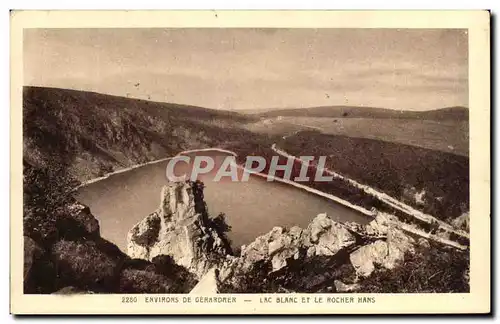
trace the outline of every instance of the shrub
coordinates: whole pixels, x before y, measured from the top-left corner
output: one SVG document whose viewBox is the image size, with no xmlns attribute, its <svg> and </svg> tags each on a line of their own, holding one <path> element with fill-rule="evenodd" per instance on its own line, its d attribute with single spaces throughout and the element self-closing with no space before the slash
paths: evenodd
<svg viewBox="0 0 500 324">
<path fill-rule="evenodd" d="M 172 279 L 157 273 L 153 271 L 133 269 L 125 269 L 121 272 L 118 291 L 120 293 L 172 293 L 172 287 L 176 284 Z"/>
<path fill-rule="evenodd" d="M 102 292 L 111 291 L 115 285 L 115 276 L 118 270 L 120 260 L 106 254 L 100 250 L 98 244 L 92 241 L 86 242 L 79 242 L 62 240 L 53 245 L 52 255 L 56 268 L 59 281 L 58 287 L 70 286 L 74 286 L 81 289 Z"/>
<path fill-rule="evenodd" d="M 74 179 L 67 174 L 64 166 L 44 167 L 35 167 L 25 162 L 23 173 L 23 207 L 24 211 L 23 216 L 24 234 L 43 244 L 54 241 L 58 238 L 58 233 L 56 224 L 58 219 L 68 214 L 68 207 L 72 200 L 70 192 L 75 184 Z"/>
<path fill-rule="evenodd" d="M 169 256 L 163 255 L 154 257 L 152 262 L 139 259 L 128 259 L 124 262 L 120 276 L 118 292 L 123 293 L 188 293 L 197 283 L 195 276 L 182 266 L 175 264 L 174 260 Z"/>
</svg>

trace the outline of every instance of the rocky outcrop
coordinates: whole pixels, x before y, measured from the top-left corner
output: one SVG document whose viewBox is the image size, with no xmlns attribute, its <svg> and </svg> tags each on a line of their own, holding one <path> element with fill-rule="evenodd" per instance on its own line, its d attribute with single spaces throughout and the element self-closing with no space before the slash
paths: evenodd
<svg viewBox="0 0 500 324">
<path fill-rule="evenodd" d="M 366 225 L 351 223 L 339 224 L 324 214 L 318 214 L 304 230 L 296 226 L 289 229 L 275 227 L 268 233 L 259 237 L 253 242 L 242 248 L 240 257 L 228 259 L 221 271 L 218 279 L 222 282 L 230 282 L 232 286 L 250 285 L 247 281 L 233 278 L 250 277 L 263 277 L 263 281 L 274 280 L 283 283 L 284 286 L 300 288 L 299 291 L 333 291 L 344 292 L 353 291 L 359 288 L 354 281 L 370 275 L 377 267 L 381 268 L 392 269 L 404 260 L 405 253 L 413 251 L 413 247 L 416 243 L 413 238 L 409 237 L 394 224 L 395 218 L 381 212 L 373 221 Z"/>
<path fill-rule="evenodd" d="M 129 231 L 127 239 L 128 245 L 128 255 L 132 258 L 150 260 L 157 256 L 164 255 L 171 256 L 176 263 L 185 267 L 200 278 L 211 268 L 221 263 L 230 252 L 229 244 L 219 229 L 216 228 L 208 216 L 203 198 L 203 184 L 198 182 L 183 182 L 181 183 L 170 183 L 162 189 L 159 208 L 137 224 Z"/>
<path fill-rule="evenodd" d="M 79 203 L 73 199 L 68 199 L 66 205 L 61 206 L 61 211 L 53 217 L 52 222 L 41 225 L 51 226 L 50 231 L 58 234 L 43 241 L 37 235 L 38 241 L 27 235 L 33 232 L 25 230 L 24 245 L 24 294 L 51 294 L 128 293 L 187 293 L 196 285 L 197 281 L 194 275 L 165 255 L 154 257 L 149 261 L 131 259 L 115 245 L 100 236 L 99 224 L 88 207 Z M 155 223 L 154 217 L 148 217 L 145 225 L 154 231 Z M 148 244 L 149 238 L 145 235 L 142 240 Z M 49 217 L 39 217 L 40 221 Z"/>
</svg>

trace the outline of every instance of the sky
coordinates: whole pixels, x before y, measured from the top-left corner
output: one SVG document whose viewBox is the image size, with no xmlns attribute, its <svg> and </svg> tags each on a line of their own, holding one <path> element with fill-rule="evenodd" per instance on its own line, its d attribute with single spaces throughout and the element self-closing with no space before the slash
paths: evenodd
<svg viewBox="0 0 500 324">
<path fill-rule="evenodd" d="M 24 84 L 91 91 L 122 96 L 229 110 L 256 110 L 272 108 L 295 108 L 334 105 L 368 106 L 404 110 L 428 110 L 452 106 L 468 106 L 468 38 L 466 30 L 433 29 L 195 29 L 24 29 Z"/>
</svg>

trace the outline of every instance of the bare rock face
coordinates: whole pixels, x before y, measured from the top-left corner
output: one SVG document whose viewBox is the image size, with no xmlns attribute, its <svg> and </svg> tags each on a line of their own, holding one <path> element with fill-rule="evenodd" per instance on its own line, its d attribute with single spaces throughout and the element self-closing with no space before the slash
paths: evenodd
<svg viewBox="0 0 500 324">
<path fill-rule="evenodd" d="M 128 255 L 132 258 L 151 260 L 156 256 L 163 255 L 170 255 L 176 263 L 185 267 L 200 278 L 211 268 L 224 260 L 230 249 L 227 242 L 217 229 L 213 227 L 208 217 L 203 199 L 203 189 L 201 183 L 191 182 L 171 183 L 162 189 L 159 208 L 137 224 L 129 231 L 127 239 L 128 243 Z"/>
</svg>

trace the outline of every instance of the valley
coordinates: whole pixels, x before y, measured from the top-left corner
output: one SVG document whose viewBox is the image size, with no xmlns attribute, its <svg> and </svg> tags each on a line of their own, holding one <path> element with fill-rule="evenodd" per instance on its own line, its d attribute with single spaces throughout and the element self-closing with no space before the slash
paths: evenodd
<svg viewBox="0 0 500 324">
<path fill-rule="evenodd" d="M 432 227 L 428 220 L 414 217 L 415 213 L 426 213 L 448 225 L 468 211 L 468 160 L 464 149 L 461 155 L 447 153 L 447 136 L 463 142 L 452 144 L 457 148 L 464 147 L 468 136 L 461 108 L 452 108 L 423 114 L 410 113 L 402 120 L 402 114 L 386 110 L 372 112 L 366 109 L 334 108 L 330 114 L 325 115 L 326 108 L 311 108 L 312 113 L 301 117 L 308 109 L 297 111 L 280 111 L 284 116 L 276 116 L 278 110 L 259 114 L 241 114 L 198 107 L 159 103 L 63 89 L 26 87 L 23 112 L 25 117 L 24 162 L 38 168 L 60 168 L 77 183 L 86 184 L 84 202 L 92 206 L 93 201 L 87 197 L 116 197 L 117 202 L 95 203 L 99 215 L 105 215 L 101 221 L 118 224 L 127 208 L 111 212 L 120 201 L 134 196 L 139 206 L 142 199 L 151 200 L 145 191 L 148 183 L 155 183 L 146 192 L 155 192 L 165 181 L 163 169 L 167 159 L 182 151 L 216 147 L 235 152 L 240 160 L 246 156 L 257 155 L 269 159 L 276 154 L 275 145 L 290 155 L 327 155 L 327 169 L 348 178 L 336 177 L 328 183 L 311 182 L 298 185 L 317 192 L 321 197 L 310 198 L 312 194 L 303 194 L 283 184 L 267 184 L 256 178 L 248 184 L 236 184 L 215 185 L 209 182 L 207 193 L 214 213 L 226 213 L 240 243 L 248 241 L 274 224 L 302 224 L 308 220 L 298 221 L 305 210 L 327 211 L 331 208 L 321 196 L 330 196 L 362 210 L 374 210 L 395 214 L 402 220 L 432 232 Z M 275 215 L 275 220 L 262 219 L 262 228 L 247 235 L 238 230 L 250 225 L 249 220 L 259 216 L 251 215 L 251 207 L 273 205 L 272 201 L 262 201 L 264 192 L 278 190 L 272 196 L 282 197 L 269 213 Z M 386 199 L 359 186 L 357 181 L 388 195 Z M 155 205 L 145 203 L 135 215 L 142 215 Z M 308 201 L 316 201 L 302 208 L 292 207 L 296 201 Z M 123 228 L 129 228 L 137 216 L 132 216 Z M 294 165 L 292 173 L 298 175 L 301 163 Z M 110 174 L 109 179 L 94 184 L 95 180 L 103 179 Z M 248 205 L 247 213 L 241 206 L 243 202 Z M 122 232 L 114 236 L 124 239 Z M 450 120 L 454 114 L 459 120 Z M 279 194 L 291 190 L 290 194 Z M 295 199 L 296 194 L 304 197 Z M 408 204 L 408 208 L 398 206 Z"/>
</svg>

